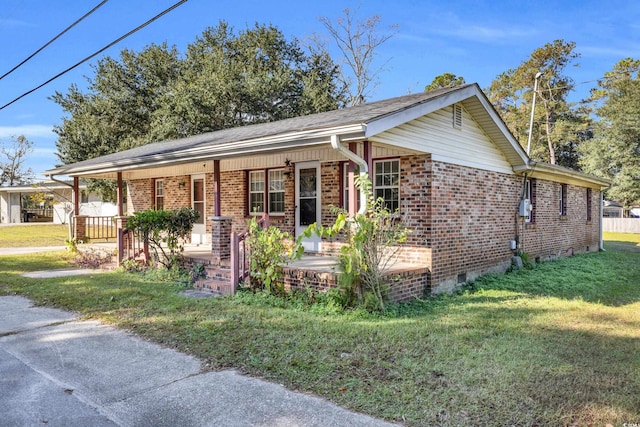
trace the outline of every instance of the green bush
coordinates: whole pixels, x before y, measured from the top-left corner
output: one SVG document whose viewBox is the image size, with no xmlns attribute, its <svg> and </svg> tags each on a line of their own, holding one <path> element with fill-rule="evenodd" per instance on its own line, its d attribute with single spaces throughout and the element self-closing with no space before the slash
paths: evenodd
<svg viewBox="0 0 640 427">
<path fill-rule="evenodd" d="M 127 222 L 127 228 L 145 241 L 153 252 L 154 260 L 168 269 L 181 265 L 183 260 L 184 241 L 188 240 L 194 225 L 199 216 L 199 212 L 191 208 L 184 207 L 177 210 L 149 210 L 136 212 Z"/>
</svg>

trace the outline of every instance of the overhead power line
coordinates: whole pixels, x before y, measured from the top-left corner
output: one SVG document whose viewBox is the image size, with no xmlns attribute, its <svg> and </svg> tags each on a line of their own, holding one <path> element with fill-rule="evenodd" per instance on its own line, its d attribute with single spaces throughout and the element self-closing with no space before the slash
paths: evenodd
<svg viewBox="0 0 640 427">
<path fill-rule="evenodd" d="M 26 92 L 9 102 L 1 106 L 0 111 L 28 95 L 34 92 L 60 77 L 70 71 L 74 69 L 98 55 L 131 35 L 142 29 L 161 17 L 170 12 L 187 1 L 188 0 L 181 0 L 144 23 L 115 40 L 104 47 L 71 66 L 34 88 Z"/>
<path fill-rule="evenodd" d="M 1 76 L 0 75 L 0 80 L 1 80 L 12 73 L 31 59 L 72 28 L 93 13 L 99 8 L 105 4 L 109 0 L 104 0 L 88 12 L 49 41 L 21 62 L 15 66 L 10 70 Z"/>
</svg>

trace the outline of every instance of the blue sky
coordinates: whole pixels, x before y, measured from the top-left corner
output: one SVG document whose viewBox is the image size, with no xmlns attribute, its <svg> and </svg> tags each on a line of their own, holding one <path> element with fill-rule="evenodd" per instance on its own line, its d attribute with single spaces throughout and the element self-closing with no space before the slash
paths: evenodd
<svg viewBox="0 0 640 427">
<path fill-rule="evenodd" d="M 55 155 L 55 136 L 51 127 L 62 122 L 63 112 L 49 97 L 56 91 L 66 93 L 72 83 L 84 88 L 87 76 L 92 76 L 91 64 L 100 57 L 117 56 L 123 48 L 139 50 L 152 43 L 176 45 L 181 52 L 206 28 L 225 20 L 238 30 L 254 23 L 270 23 L 278 27 L 288 36 L 304 40 L 313 33 L 324 33 L 318 17 L 325 16 L 335 20 L 346 6 L 357 10 L 360 19 L 376 14 L 381 16 L 383 26 L 398 24 L 397 34 L 378 50 L 380 63 L 388 61 L 370 101 L 422 91 L 436 75 L 451 72 L 485 88 L 499 74 L 520 64 L 533 50 L 557 39 L 577 42 L 578 66 L 566 71 L 578 85 L 572 100 L 580 100 L 603 74 L 622 58 L 640 58 L 640 2 L 612 0 L 605 1 L 462 0 L 450 2 L 425 0 L 365 1 L 236 1 L 188 0 L 186 3 L 104 53 L 0 112 L 0 140 L 8 144 L 10 135 L 24 135 L 35 144 L 35 151 L 29 156 L 28 165 L 37 173 L 53 167 L 59 161 Z M 8 102 L 101 48 L 176 2 L 178 0 L 109 0 L 106 4 L 18 70 L 0 81 L 0 106 Z M 100 0 L 3 0 L 0 4 L 1 76 L 97 4 Z"/>
</svg>

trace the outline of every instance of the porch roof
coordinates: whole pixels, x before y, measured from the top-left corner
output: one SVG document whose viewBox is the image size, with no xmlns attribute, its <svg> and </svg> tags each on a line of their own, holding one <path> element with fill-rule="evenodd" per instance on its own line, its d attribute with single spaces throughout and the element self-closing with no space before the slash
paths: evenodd
<svg viewBox="0 0 640 427">
<path fill-rule="evenodd" d="M 217 160 L 252 154 L 261 154 L 329 143 L 331 135 L 338 135 L 342 141 L 360 140 L 375 137 L 375 135 L 419 117 L 457 102 L 463 102 L 466 108 L 472 110 L 488 134 L 500 148 L 513 166 L 526 164 L 527 156 L 482 92 L 477 84 L 470 84 L 455 87 L 408 95 L 332 111 L 271 122 L 221 130 L 174 140 L 159 142 L 51 169 L 44 173 L 50 176 L 59 175 L 115 178 L 117 172 L 204 160 Z"/>
</svg>

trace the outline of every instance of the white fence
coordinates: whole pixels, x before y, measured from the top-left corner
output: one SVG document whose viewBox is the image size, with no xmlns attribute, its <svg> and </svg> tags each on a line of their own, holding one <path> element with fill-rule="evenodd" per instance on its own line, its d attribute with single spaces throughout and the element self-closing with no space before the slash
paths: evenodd
<svg viewBox="0 0 640 427">
<path fill-rule="evenodd" d="M 603 231 L 613 232 L 628 233 L 636 233 L 640 234 L 640 218 L 602 218 Z"/>
</svg>

